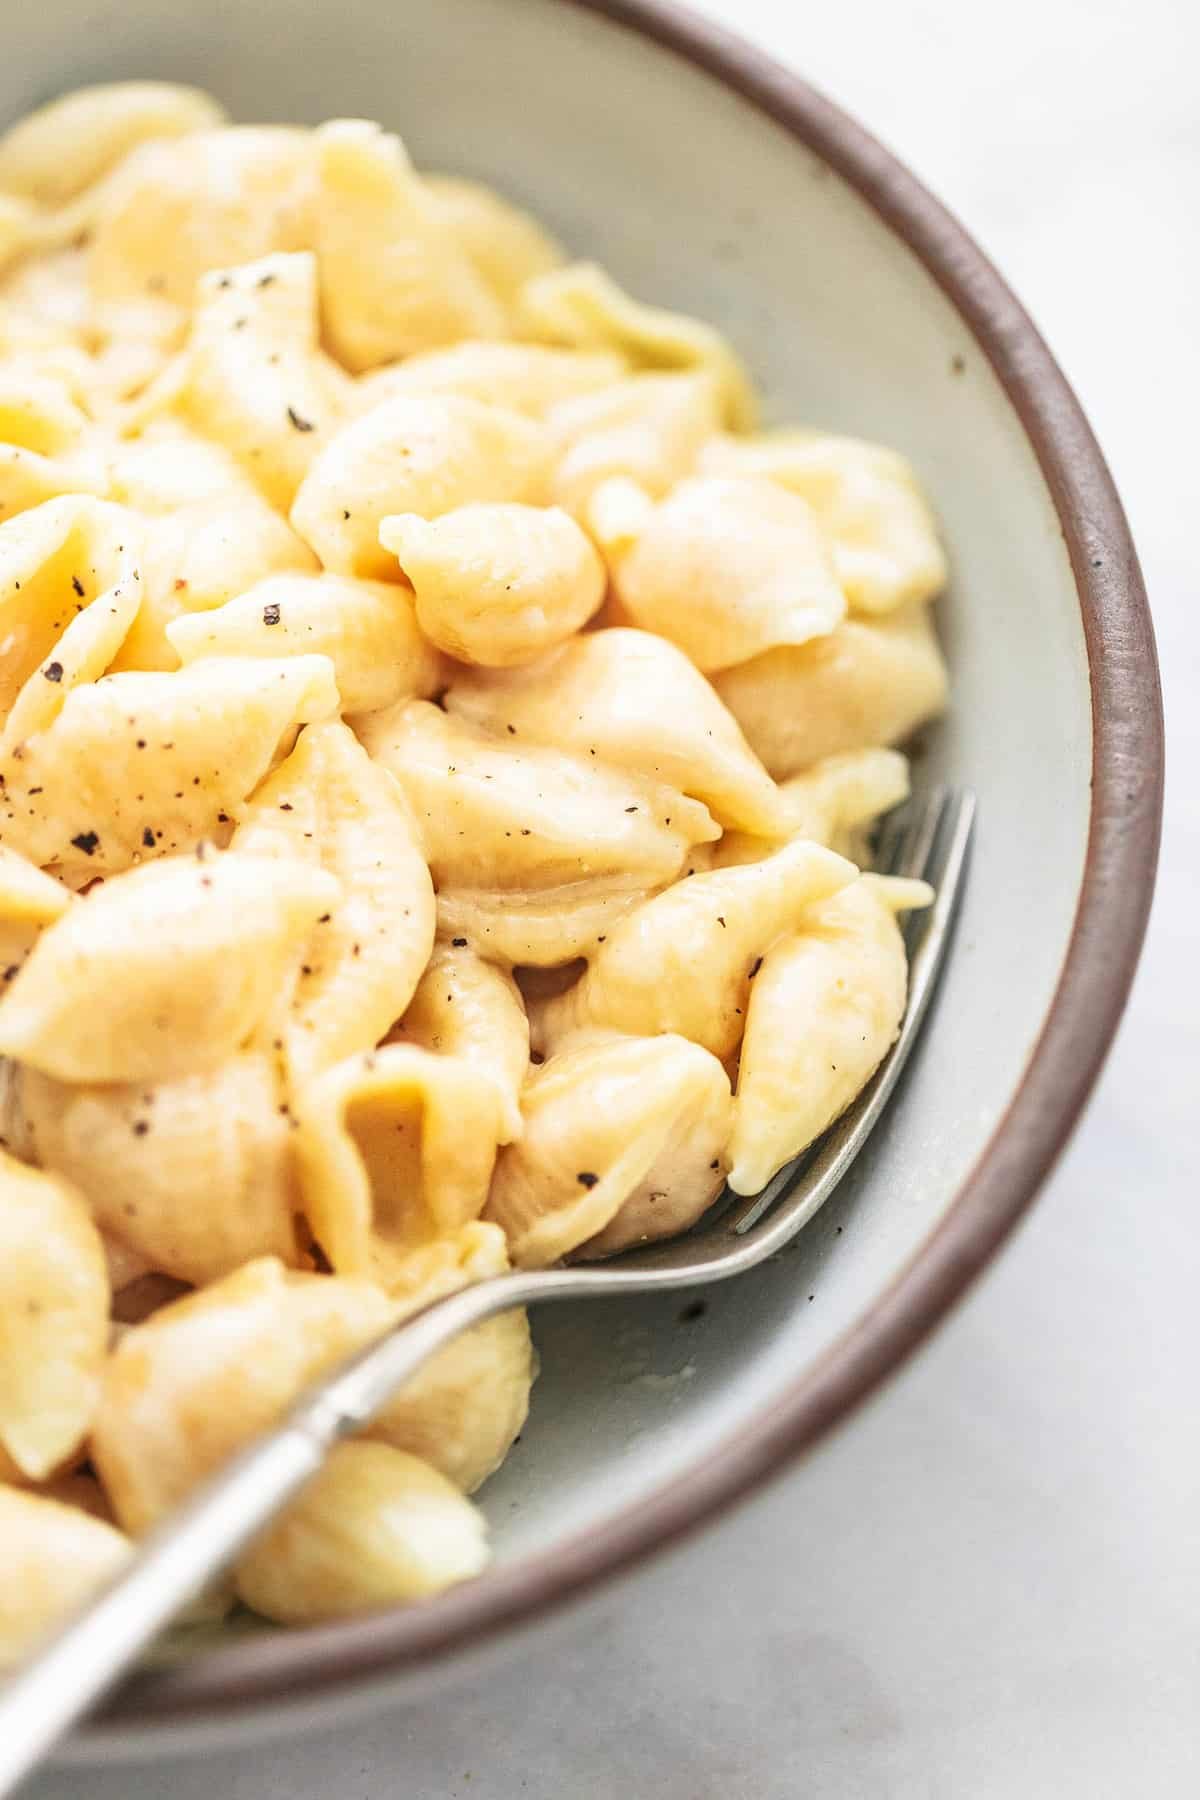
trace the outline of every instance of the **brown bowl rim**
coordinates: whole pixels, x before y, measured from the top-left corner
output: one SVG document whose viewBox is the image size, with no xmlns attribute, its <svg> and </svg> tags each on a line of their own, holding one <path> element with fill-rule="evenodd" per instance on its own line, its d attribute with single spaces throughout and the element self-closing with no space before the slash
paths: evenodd
<svg viewBox="0 0 1200 1800">
<path fill-rule="evenodd" d="M 1072 936 L 1045 1023 L 1006 1113 L 941 1222 L 904 1269 L 854 1326 L 775 1401 L 730 1435 L 717 1453 L 596 1528 L 418 1607 L 244 1642 L 131 1678 L 86 1734 L 97 1751 L 110 1735 L 295 1703 L 448 1658 L 550 1610 L 708 1522 L 813 1444 L 908 1356 L 976 1277 L 1027 1208 L 1078 1120 L 1114 1035 L 1137 964 L 1151 900 L 1161 821 L 1164 748 L 1159 680 L 1150 613 L 1134 546 L 1110 473 L 1077 400 L 1032 322 L 989 261 L 956 220 L 893 155 L 827 98 L 758 49 L 668 0 L 562 0 L 656 42 L 712 75 L 763 111 L 842 177 L 908 245 L 958 309 L 1016 409 L 1052 494 L 1078 587 L 1092 690 L 1093 780 L 1088 849 Z"/>
</svg>

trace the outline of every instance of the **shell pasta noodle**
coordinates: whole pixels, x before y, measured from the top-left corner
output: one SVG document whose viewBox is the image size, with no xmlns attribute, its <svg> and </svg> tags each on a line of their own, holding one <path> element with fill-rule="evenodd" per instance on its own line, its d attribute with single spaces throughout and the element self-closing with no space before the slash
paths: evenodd
<svg viewBox="0 0 1200 1800">
<path fill-rule="evenodd" d="M 908 971 L 898 917 L 931 899 L 925 885 L 864 874 L 876 821 L 908 792 L 907 738 L 946 705 L 947 678 L 932 615 L 948 566 L 918 474 L 898 450 L 804 423 L 760 432 L 758 397 L 737 350 L 716 325 L 626 287 L 472 171 L 424 172 L 389 122 L 335 119 L 317 127 L 230 123 L 216 99 L 172 82 L 129 80 L 66 93 L 0 133 L 0 1524 L 7 1552 L 0 1665 L 113 1574 L 140 1538 L 332 1365 L 431 1300 L 512 1269 L 607 1255 L 690 1228 L 724 1187 L 755 1193 L 848 1107 L 889 1049 L 904 1013 Z M 526 1316 L 496 1316 L 438 1352 L 279 1518 L 203 1605 L 300 1625 L 428 1598 L 487 1565 L 486 1484 L 523 1429 L 537 1365 Z"/>
</svg>

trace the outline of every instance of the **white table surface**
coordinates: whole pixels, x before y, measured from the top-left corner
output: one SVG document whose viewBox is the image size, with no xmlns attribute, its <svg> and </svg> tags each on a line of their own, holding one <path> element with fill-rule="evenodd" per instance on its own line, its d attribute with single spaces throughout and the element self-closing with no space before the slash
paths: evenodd
<svg viewBox="0 0 1200 1800">
<path fill-rule="evenodd" d="M 324 1735 L 165 1767 L 53 1772 L 35 1786 L 39 1800 L 617 1800 L 1171 1800 L 1200 1792 L 1200 1457 L 1195 1389 L 1200 1359 L 1200 1244 L 1195 1153 L 1200 1046 L 1195 894 L 1200 871 L 1200 603 L 1196 591 L 1200 120 L 1194 77 L 1200 14 L 1184 0 L 842 0 L 820 7 L 791 0 L 705 0 L 705 9 L 768 45 L 870 123 L 966 221 L 1032 309 L 1088 408 L 1127 501 L 1154 605 L 1173 743 L 1165 848 L 1149 945 L 1125 1025 L 1084 1127 L 1017 1240 L 920 1357 L 805 1464 L 723 1524 L 577 1611 L 548 1647 L 533 1642 L 500 1667 L 436 1699 Z"/>
</svg>

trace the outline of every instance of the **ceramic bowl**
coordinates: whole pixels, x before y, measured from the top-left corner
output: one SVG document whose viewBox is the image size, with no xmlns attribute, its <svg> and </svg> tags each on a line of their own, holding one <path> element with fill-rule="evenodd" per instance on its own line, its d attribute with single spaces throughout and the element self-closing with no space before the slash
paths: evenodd
<svg viewBox="0 0 1200 1800">
<path fill-rule="evenodd" d="M 788 1255 L 709 1296 L 699 1319 L 678 1296 L 547 1310 L 534 1320 L 543 1366 L 523 1440 L 482 1497 L 496 1539 L 493 1571 L 429 1605 L 318 1629 L 237 1638 L 135 1679 L 84 1740 L 91 1753 L 180 1740 L 183 1728 L 315 1711 L 369 1693 L 410 1694 L 427 1677 L 699 1525 L 804 1450 L 905 1357 L 1000 1246 L 1062 1147 L 1093 1083 L 1128 991 L 1150 898 L 1158 834 L 1162 747 L 1155 653 L 1137 562 L 1117 496 L 1081 410 L 1021 306 L 954 219 L 863 130 L 791 74 L 687 14 L 640 0 L 274 0 L 199 8 L 175 0 L 42 0 L 7 21 L 0 99 L 5 118 L 73 84 L 133 75 L 181 78 L 214 90 L 240 119 L 377 118 L 402 132 L 420 163 L 485 176 L 544 216 L 570 246 L 605 263 L 634 293 L 719 323 L 753 367 L 774 421 L 806 420 L 896 446 L 912 459 L 938 511 L 955 572 L 940 615 L 954 676 L 953 712 L 925 742 L 916 777 L 970 782 L 979 791 L 980 824 L 964 914 L 933 1016 L 888 1117 L 848 1182 Z"/>
</svg>

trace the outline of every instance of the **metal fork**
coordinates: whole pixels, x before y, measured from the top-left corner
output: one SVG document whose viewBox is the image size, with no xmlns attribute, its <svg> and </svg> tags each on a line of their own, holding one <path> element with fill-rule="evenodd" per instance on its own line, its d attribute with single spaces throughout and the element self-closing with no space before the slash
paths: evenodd
<svg viewBox="0 0 1200 1800">
<path fill-rule="evenodd" d="M 406 1319 L 307 1391 L 280 1426 L 236 1456 L 146 1542 L 132 1563 L 29 1661 L 0 1694 L 0 1795 L 7 1795 L 62 1735 L 101 1698 L 185 1604 L 226 1567 L 319 1468 L 333 1444 L 369 1423 L 428 1357 L 461 1332 L 511 1308 L 551 1301 L 694 1286 L 743 1274 L 781 1249 L 814 1217 L 852 1164 L 881 1115 L 918 1035 L 943 961 L 961 889 L 974 814 L 973 794 L 939 790 L 904 807 L 884 822 L 874 866 L 880 872 L 926 877 L 937 890 L 931 909 L 908 917 L 910 976 L 906 1012 L 896 1042 L 858 1099 L 816 1145 L 778 1173 L 760 1194 L 746 1199 L 725 1189 L 697 1226 L 676 1239 L 628 1251 L 606 1263 L 506 1273 L 456 1292 Z"/>
</svg>

